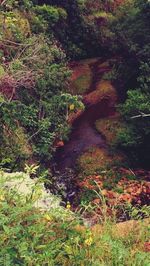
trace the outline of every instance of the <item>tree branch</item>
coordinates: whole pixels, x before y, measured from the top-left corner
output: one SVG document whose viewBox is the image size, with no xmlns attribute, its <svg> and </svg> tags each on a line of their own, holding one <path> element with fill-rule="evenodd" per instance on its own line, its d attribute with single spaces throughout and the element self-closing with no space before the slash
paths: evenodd
<svg viewBox="0 0 150 266">
<path fill-rule="evenodd" d="M 8 0 L 2 0 L 4 1 L 0 1 L 1 2 L 0 5 L 4 5 L 7 1 Z"/>
<path fill-rule="evenodd" d="M 150 114 L 146 114 L 142 112 L 140 112 L 140 115 L 136 115 L 131 117 L 130 119 L 142 118 L 146 117 L 150 117 Z"/>
</svg>

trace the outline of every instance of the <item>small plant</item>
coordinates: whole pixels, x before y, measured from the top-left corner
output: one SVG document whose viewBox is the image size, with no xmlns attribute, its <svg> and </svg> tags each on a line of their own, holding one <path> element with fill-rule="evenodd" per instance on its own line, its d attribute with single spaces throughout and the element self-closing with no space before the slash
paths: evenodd
<svg viewBox="0 0 150 266">
<path fill-rule="evenodd" d="M 150 206 L 146 205 L 142 206 L 133 206 L 130 204 L 129 203 L 126 207 L 126 209 L 132 219 L 137 220 L 139 220 L 145 218 L 149 218 L 150 216 Z"/>
<path fill-rule="evenodd" d="M 34 165 L 36 164 L 29 165 L 25 164 L 25 172 L 30 175 L 35 174 L 36 174 L 36 173 L 40 166 L 38 165 Z"/>
</svg>

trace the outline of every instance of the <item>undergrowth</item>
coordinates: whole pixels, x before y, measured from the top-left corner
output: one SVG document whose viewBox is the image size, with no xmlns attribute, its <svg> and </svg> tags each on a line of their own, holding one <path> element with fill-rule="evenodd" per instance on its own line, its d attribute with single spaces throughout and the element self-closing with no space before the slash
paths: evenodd
<svg viewBox="0 0 150 266">
<path fill-rule="evenodd" d="M 149 228 L 145 226 L 144 222 L 139 222 L 139 227 L 132 230 L 132 234 L 130 233 L 126 236 L 121 236 L 119 233 L 115 234 L 115 223 L 106 218 L 103 223 L 92 228 L 84 226 L 80 214 L 73 214 L 70 210 L 70 204 L 66 209 L 59 206 L 53 206 L 49 209 L 45 210 L 35 207 L 35 201 L 40 195 L 39 190 L 36 189 L 37 184 L 33 187 L 31 192 L 26 196 L 18 192 L 17 186 L 10 189 L 5 185 L 9 178 L 9 174 L 4 175 L 1 171 L 0 206 L 0 243 L 1 247 L 0 254 L 0 265 L 27 265 L 34 266 L 47 265 L 51 266 L 56 265 L 73 266 L 84 265 L 82 266 L 119 265 L 141 265 L 148 266 L 150 262 L 148 254 L 144 249 L 144 243 L 148 243 L 148 232 Z M 18 173 L 12 175 L 14 182 L 18 177 Z"/>
</svg>

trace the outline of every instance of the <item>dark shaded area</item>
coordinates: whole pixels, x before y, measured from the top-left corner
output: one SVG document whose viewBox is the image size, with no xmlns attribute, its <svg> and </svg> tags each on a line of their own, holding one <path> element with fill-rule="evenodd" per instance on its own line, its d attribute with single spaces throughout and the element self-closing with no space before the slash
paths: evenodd
<svg viewBox="0 0 150 266">
<path fill-rule="evenodd" d="M 89 90 L 88 90 L 87 94 L 91 92 L 96 89 L 96 85 L 99 83 L 102 78 L 102 76 L 106 73 L 110 71 L 110 66 L 103 67 L 99 67 L 101 66 L 99 65 L 103 63 L 108 59 L 104 57 L 103 58 L 102 60 L 101 58 L 96 61 L 96 62 L 89 64 L 92 74 L 92 79 Z"/>
<path fill-rule="evenodd" d="M 94 26 L 92 22 L 88 21 L 85 22 L 83 14 L 86 15 L 87 11 L 86 10 L 82 11 L 79 3 L 75 0 L 45 0 L 43 1 L 39 0 L 35 0 L 34 3 L 40 5 L 46 4 L 51 6 L 63 8 L 67 13 L 67 17 L 64 21 L 62 20 L 55 25 L 53 29 L 55 38 L 60 42 L 67 55 L 72 59 L 78 59 L 91 57 L 98 56 L 102 54 L 106 53 L 106 48 L 102 47 L 100 39 L 100 34 Z"/>
</svg>

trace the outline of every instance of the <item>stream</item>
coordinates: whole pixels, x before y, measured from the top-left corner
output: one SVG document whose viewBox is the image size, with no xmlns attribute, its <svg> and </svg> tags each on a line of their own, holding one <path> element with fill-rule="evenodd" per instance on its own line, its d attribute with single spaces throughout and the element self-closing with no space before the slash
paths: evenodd
<svg viewBox="0 0 150 266">
<path fill-rule="evenodd" d="M 77 189 L 75 185 L 75 176 L 76 162 L 80 155 L 90 148 L 95 147 L 103 148 L 107 149 L 106 141 L 104 136 L 103 136 L 96 130 L 95 125 L 95 120 L 109 116 L 115 113 L 115 106 L 110 104 L 111 99 L 107 98 L 102 99 L 98 102 L 94 104 L 87 104 L 85 100 L 85 96 L 96 90 L 98 82 L 100 82 L 104 73 L 110 71 L 110 67 L 104 67 L 100 68 L 99 64 L 103 63 L 102 59 L 97 59 L 96 62 L 89 64 L 92 74 L 92 80 L 88 90 L 86 94 L 83 98 L 83 101 L 85 105 L 85 109 L 78 118 L 76 118 L 72 125 L 72 130 L 68 140 L 63 147 L 58 148 L 56 152 L 55 158 L 54 171 L 56 175 L 61 176 L 57 181 L 57 187 L 62 188 L 59 190 L 65 190 L 63 198 L 66 202 L 66 200 L 71 200 L 71 199 Z"/>
<path fill-rule="evenodd" d="M 76 114 L 79 115 L 73 120 L 71 133 L 67 142 L 61 147 L 57 148 L 57 149 L 52 167 L 53 179 L 49 188 L 53 193 L 61 196 L 61 205 L 65 206 L 68 201 L 75 210 L 80 205 L 82 196 L 84 197 L 84 188 L 83 191 L 80 185 L 81 171 L 79 168 L 78 160 L 82 154 L 83 154 L 91 148 L 95 147 L 109 152 L 109 146 L 106 141 L 105 136 L 96 130 L 95 121 L 105 118 L 109 118 L 116 115 L 116 109 L 115 107 L 118 100 L 117 94 L 115 89 L 112 85 L 110 81 L 104 79 L 103 75 L 111 70 L 109 62 L 105 60 L 98 59 L 94 61 L 86 60 L 86 63 L 82 62 L 77 62 L 76 67 L 73 73 L 75 78 L 78 78 L 84 74 L 84 65 L 87 71 L 87 63 L 90 68 L 90 74 L 92 74 L 91 81 L 83 97 L 83 102 L 86 108 L 81 112 Z M 121 167 L 119 170 L 121 180 L 113 184 L 122 189 L 122 193 L 117 192 L 112 189 L 103 189 L 110 205 L 117 200 L 121 200 L 118 202 L 128 202 L 129 199 L 134 204 L 147 205 L 149 201 L 149 183 L 145 180 L 149 180 L 149 172 L 145 172 L 144 170 L 133 169 Z M 129 218 L 128 214 L 124 216 L 124 210 L 123 213 L 118 211 L 118 221 L 123 221 Z M 90 225 L 94 221 L 93 217 L 88 218 L 88 211 L 86 219 Z M 134 175 L 134 178 L 128 180 L 128 175 Z M 111 207 L 107 209 L 111 212 Z M 142 182 L 139 181 L 143 178 Z M 135 175 L 137 178 L 135 181 Z M 90 177 L 88 183 L 91 180 Z M 105 160 L 107 163 L 107 158 Z"/>
<path fill-rule="evenodd" d="M 56 154 L 57 169 L 61 172 L 68 168 L 74 169 L 76 162 L 77 158 L 84 152 L 90 148 L 92 147 L 107 148 L 107 143 L 106 145 L 105 137 L 98 133 L 95 127 L 95 121 L 98 119 L 102 118 L 107 117 L 113 113 L 114 112 L 114 108 L 108 108 L 109 106 L 109 100 L 105 99 L 101 101 L 101 102 L 86 108 L 79 118 L 76 119 L 72 126 L 72 131 L 68 141 L 63 147 L 59 148 Z"/>
<path fill-rule="evenodd" d="M 96 90 L 97 84 L 101 81 L 102 77 L 106 72 L 110 71 L 110 67 L 104 67 L 100 68 L 99 65 L 105 62 L 105 61 L 101 59 L 97 59 L 94 63 L 89 64 L 92 74 L 92 80 L 88 90 L 86 94 L 83 98 L 83 101 L 85 105 L 85 109 L 83 113 L 73 122 L 72 126 L 72 130 L 68 140 L 63 147 L 59 148 L 56 153 L 55 160 L 57 165 L 57 169 L 62 172 L 69 168 L 74 169 L 77 159 L 81 154 L 87 150 L 92 147 L 107 148 L 107 145 L 104 136 L 97 132 L 95 125 L 96 120 L 102 118 L 107 117 L 113 114 L 115 110 L 115 107 L 110 105 L 110 99 L 104 99 L 99 102 L 95 104 L 87 104 L 85 100 L 85 96 Z"/>
</svg>

